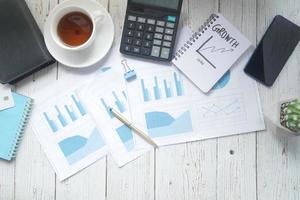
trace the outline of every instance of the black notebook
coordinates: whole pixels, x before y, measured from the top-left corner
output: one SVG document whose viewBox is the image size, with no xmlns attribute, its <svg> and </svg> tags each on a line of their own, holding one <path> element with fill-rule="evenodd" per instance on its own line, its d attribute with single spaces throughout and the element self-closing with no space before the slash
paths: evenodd
<svg viewBox="0 0 300 200">
<path fill-rule="evenodd" d="M 0 0 L 0 83 L 14 83 L 38 70 L 55 62 L 55 61 L 49 53 L 46 48 L 42 34 L 24 0 Z"/>
</svg>

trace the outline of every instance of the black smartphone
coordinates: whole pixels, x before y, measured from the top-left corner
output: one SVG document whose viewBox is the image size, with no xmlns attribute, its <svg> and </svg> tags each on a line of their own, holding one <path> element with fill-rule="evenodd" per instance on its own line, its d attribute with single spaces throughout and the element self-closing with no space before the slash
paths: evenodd
<svg viewBox="0 0 300 200">
<path fill-rule="evenodd" d="M 259 44 L 246 66 L 244 71 L 253 78 L 267 86 L 272 86 L 285 64 L 288 59 L 296 47 L 300 39 L 300 27 L 283 17 L 278 14 L 273 20 L 271 24 L 261 40 Z"/>
</svg>

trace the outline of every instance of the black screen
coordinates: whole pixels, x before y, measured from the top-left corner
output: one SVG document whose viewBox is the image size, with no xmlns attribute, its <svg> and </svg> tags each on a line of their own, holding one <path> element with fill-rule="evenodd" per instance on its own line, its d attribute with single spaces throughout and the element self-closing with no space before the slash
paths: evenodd
<svg viewBox="0 0 300 200">
<path fill-rule="evenodd" d="M 133 3 L 137 3 L 145 5 L 149 5 L 151 6 L 167 8 L 177 10 L 178 8 L 179 0 L 132 0 Z"/>
<path fill-rule="evenodd" d="M 276 16 L 263 37 L 254 53 L 248 63 L 245 69 L 245 72 L 266 85 L 271 86 L 274 82 L 285 64 L 289 57 L 292 53 L 300 39 L 300 28 L 296 25 L 281 16 Z"/>
</svg>

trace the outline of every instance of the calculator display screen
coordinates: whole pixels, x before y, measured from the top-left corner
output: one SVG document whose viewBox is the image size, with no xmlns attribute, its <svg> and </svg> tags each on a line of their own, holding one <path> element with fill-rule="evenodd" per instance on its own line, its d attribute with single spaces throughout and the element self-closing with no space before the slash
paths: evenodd
<svg viewBox="0 0 300 200">
<path fill-rule="evenodd" d="M 180 0 L 132 0 L 133 3 L 136 3 L 146 5 L 158 7 L 161 7 L 171 9 L 177 10 L 178 9 L 178 5 Z"/>
</svg>

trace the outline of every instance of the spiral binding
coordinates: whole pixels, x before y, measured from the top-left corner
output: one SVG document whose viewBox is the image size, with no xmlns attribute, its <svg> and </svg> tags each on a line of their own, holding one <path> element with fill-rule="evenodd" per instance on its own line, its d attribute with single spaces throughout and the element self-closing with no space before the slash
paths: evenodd
<svg viewBox="0 0 300 200">
<path fill-rule="evenodd" d="M 216 14 L 212 14 L 207 20 L 198 30 L 198 32 L 193 33 L 193 34 L 189 39 L 175 54 L 174 59 L 176 60 L 182 56 L 199 38 L 207 29 L 209 27 L 214 23 L 219 16 Z"/>
<path fill-rule="evenodd" d="M 9 152 L 9 156 L 12 158 L 15 158 L 16 156 L 17 151 L 22 138 L 25 130 L 25 128 L 28 123 L 29 116 L 31 112 L 33 103 L 33 102 L 32 98 L 27 104 L 25 108 L 22 116 L 22 120 L 18 127 L 16 137 L 14 139 L 13 145 Z"/>
</svg>

